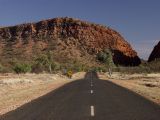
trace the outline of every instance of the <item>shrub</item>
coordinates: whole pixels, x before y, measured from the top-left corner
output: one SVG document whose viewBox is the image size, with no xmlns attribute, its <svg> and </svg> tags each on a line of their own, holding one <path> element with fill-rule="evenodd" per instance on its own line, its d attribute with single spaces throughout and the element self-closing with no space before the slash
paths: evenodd
<svg viewBox="0 0 160 120">
<path fill-rule="evenodd" d="M 17 74 L 30 72 L 31 70 L 31 65 L 27 64 L 23 64 L 25 63 L 21 64 L 16 64 L 13 69 Z"/>
<path fill-rule="evenodd" d="M 73 72 L 77 72 L 86 71 L 87 66 L 77 60 L 72 61 L 71 59 L 70 61 L 65 63 L 65 64 L 62 65 L 62 69 L 68 70 L 72 70 Z"/>
<path fill-rule="evenodd" d="M 75 63 L 73 66 L 73 70 L 76 72 L 86 71 L 85 70 L 85 65 L 79 63 Z"/>
<path fill-rule="evenodd" d="M 92 71 L 99 72 L 107 72 L 107 68 L 106 67 L 98 66 L 100 67 L 96 67 L 92 68 Z"/>
</svg>

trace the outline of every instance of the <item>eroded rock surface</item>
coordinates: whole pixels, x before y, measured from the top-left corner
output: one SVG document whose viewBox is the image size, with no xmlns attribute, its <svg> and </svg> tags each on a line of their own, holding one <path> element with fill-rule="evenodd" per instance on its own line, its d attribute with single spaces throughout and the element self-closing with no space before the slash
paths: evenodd
<svg viewBox="0 0 160 120">
<path fill-rule="evenodd" d="M 126 41 L 124 39 L 118 32 L 108 27 L 83 21 L 76 19 L 66 17 L 64 18 L 58 18 L 40 21 L 41 22 L 24 24 L 10 27 L 0 28 L 0 55 L 1 59 L 7 61 L 14 58 L 24 60 L 32 60 L 33 57 L 39 54 L 43 53 L 47 51 L 53 51 L 54 59 L 59 62 L 64 62 L 68 59 L 75 59 L 89 63 L 97 60 L 95 58 L 98 52 L 108 48 L 112 50 L 114 54 L 113 59 L 116 64 L 128 65 L 132 65 L 134 66 L 140 64 L 140 60 L 136 52 L 132 48 L 130 44 Z"/>
</svg>

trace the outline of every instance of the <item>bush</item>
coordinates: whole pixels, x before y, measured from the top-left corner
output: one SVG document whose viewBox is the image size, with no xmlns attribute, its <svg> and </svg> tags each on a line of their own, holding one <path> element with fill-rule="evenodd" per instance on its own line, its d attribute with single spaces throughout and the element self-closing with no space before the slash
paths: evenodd
<svg viewBox="0 0 160 120">
<path fill-rule="evenodd" d="M 31 72 L 31 65 L 27 64 L 23 64 L 25 63 L 21 64 L 16 64 L 13 69 L 17 74 L 24 73 Z"/>
<path fill-rule="evenodd" d="M 72 61 L 72 59 L 70 62 L 66 62 L 66 63 L 62 65 L 62 69 L 68 70 L 72 70 L 75 74 L 75 72 L 79 72 L 86 71 L 86 70 L 88 67 L 82 63 L 77 60 Z"/>
<path fill-rule="evenodd" d="M 85 71 L 85 65 L 77 63 L 73 65 L 73 70 L 76 72 L 80 72 Z"/>
<path fill-rule="evenodd" d="M 91 68 L 91 71 L 98 72 L 106 72 L 107 70 L 107 68 L 106 67 L 98 66 L 100 67 L 95 67 Z"/>
</svg>

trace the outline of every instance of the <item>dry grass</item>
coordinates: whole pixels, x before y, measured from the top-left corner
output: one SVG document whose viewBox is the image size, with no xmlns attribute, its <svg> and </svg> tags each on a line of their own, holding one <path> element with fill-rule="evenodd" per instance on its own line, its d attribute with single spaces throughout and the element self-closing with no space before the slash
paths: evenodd
<svg viewBox="0 0 160 120">
<path fill-rule="evenodd" d="M 108 80 L 123 87 L 127 88 L 137 93 L 154 102 L 159 104 L 160 106 L 160 75 L 159 73 L 155 74 L 134 74 L 130 75 L 126 74 L 122 74 L 117 72 L 118 73 L 113 73 L 113 76 L 111 77 L 107 76 L 109 75 L 103 74 L 99 74 L 99 77 L 104 80 Z"/>
<path fill-rule="evenodd" d="M 22 75 L 8 74 L 1 74 L 0 77 L 0 115 L 1 115 L 9 111 L 13 110 L 22 105 L 47 93 L 65 84 L 74 80 L 83 78 L 85 74 L 86 73 L 80 72 L 82 73 L 78 73 L 74 74 L 72 79 L 68 79 L 68 78 L 62 75 L 58 74 L 26 74 Z"/>
</svg>

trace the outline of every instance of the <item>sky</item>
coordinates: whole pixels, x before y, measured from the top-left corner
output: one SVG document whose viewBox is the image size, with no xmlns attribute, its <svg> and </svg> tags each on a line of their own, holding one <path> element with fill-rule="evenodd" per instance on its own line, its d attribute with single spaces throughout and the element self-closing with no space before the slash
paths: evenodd
<svg viewBox="0 0 160 120">
<path fill-rule="evenodd" d="M 160 0 L 0 0 L 0 26 L 8 26 L 15 25 L 23 23 L 34 22 L 50 18 L 63 17 L 71 17 L 100 24 L 111 27 L 121 33 L 122 36 L 130 43 L 134 50 L 136 50 L 139 56 L 144 59 L 148 59 L 149 55 L 154 47 L 160 40 Z"/>
</svg>

